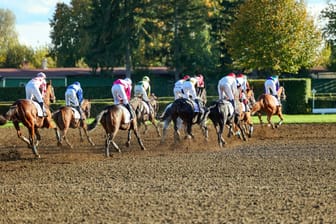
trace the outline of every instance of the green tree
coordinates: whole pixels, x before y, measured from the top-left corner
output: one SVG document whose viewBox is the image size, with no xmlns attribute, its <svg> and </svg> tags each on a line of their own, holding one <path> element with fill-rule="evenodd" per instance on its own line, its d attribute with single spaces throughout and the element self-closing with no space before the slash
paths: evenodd
<svg viewBox="0 0 336 224">
<path fill-rule="evenodd" d="M 0 39 L 0 67 L 6 67 L 7 55 L 9 49 L 13 46 L 15 46 L 19 44 L 18 38 L 17 34 L 15 30 L 15 16 L 10 10 L 6 9 L 1 9 L 0 7 L 0 34 L 1 32 Z"/>
<path fill-rule="evenodd" d="M 305 5 L 294 0 L 248 0 L 241 5 L 237 15 L 237 19 L 232 25 L 228 37 L 228 41 L 229 51 L 232 56 L 235 67 L 241 69 L 247 69 L 251 70 L 256 69 L 260 71 L 297 73 L 298 69 L 310 67 L 315 60 L 321 41 L 320 34 L 314 25 L 312 18 L 307 15 L 306 9 Z"/>
<path fill-rule="evenodd" d="M 327 42 L 327 48 L 328 46 L 331 50 L 330 58 L 329 59 L 328 68 L 332 70 L 336 70 L 336 5 L 331 2 L 329 2 L 327 7 L 321 12 L 321 17 L 324 18 L 327 22 L 324 28 L 323 29 L 323 34 Z"/>
</svg>

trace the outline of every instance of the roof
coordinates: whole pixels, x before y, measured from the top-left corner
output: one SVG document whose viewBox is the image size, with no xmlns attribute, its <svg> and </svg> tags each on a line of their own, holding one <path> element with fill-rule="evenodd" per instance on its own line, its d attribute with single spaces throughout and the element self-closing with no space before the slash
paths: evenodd
<svg viewBox="0 0 336 224">
<path fill-rule="evenodd" d="M 87 75 L 91 75 L 92 73 L 92 69 L 90 68 L 59 68 L 37 69 L 25 69 L 5 68 L 0 68 L 0 78 L 3 77 L 34 77 L 37 73 L 41 72 L 45 73 L 47 77 L 59 77 L 70 76 Z M 151 68 L 144 68 L 144 70 L 148 70 L 155 74 L 161 75 L 166 74 L 170 71 L 165 67 L 153 67 Z M 114 68 L 114 69 L 113 73 L 117 75 L 121 75 L 125 74 L 125 68 Z"/>
</svg>

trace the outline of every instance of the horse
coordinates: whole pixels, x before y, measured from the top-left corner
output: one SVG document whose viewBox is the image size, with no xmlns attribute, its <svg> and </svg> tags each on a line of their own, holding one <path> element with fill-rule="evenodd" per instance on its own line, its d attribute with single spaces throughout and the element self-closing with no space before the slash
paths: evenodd
<svg viewBox="0 0 336 224">
<path fill-rule="evenodd" d="M 106 157 L 110 156 L 109 148 L 111 143 L 116 150 L 120 153 L 121 151 L 117 144 L 113 141 L 116 136 L 118 130 L 128 130 L 128 138 L 126 144 L 127 148 L 130 146 L 131 134 L 132 129 L 135 135 L 142 150 L 146 150 L 145 146 L 144 146 L 142 141 L 138 132 L 137 121 L 136 117 L 129 121 L 130 115 L 127 109 L 123 105 L 119 104 L 117 105 L 112 105 L 107 107 L 97 115 L 95 119 L 92 123 L 88 125 L 88 131 L 90 132 L 96 128 L 99 122 L 101 123 L 106 133 L 105 146 L 105 153 Z"/>
<path fill-rule="evenodd" d="M 80 138 L 81 142 L 84 142 L 82 134 L 81 129 L 83 129 L 89 143 L 93 146 L 95 145 L 91 138 L 89 136 L 87 129 L 87 124 L 85 121 L 86 118 L 89 118 L 90 114 L 91 107 L 91 103 L 89 99 L 84 99 L 81 104 L 81 109 L 82 109 L 84 113 L 83 112 L 84 119 L 82 120 L 81 121 L 79 113 L 76 113 L 76 109 L 69 106 L 64 106 L 60 108 L 52 114 L 52 117 L 57 126 L 55 129 L 56 136 L 57 140 L 57 144 L 59 147 L 62 146 L 62 141 L 64 140 L 69 147 L 73 149 L 73 147 L 68 140 L 66 136 L 67 132 L 70 128 L 74 128 L 72 129 L 78 128 L 79 130 Z"/>
<path fill-rule="evenodd" d="M 140 97 L 136 97 L 131 100 L 130 103 L 134 109 L 138 123 L 138 125 L 139 129 L 142 124 L 143 124 L 145 128 L 143 134 L 146 134 L 148 130 L 148 126 L 145 122 L 149 121 L 152 123 L 156 130 L 157 134 L 159 137 L 161 136 L 160 131 L 158 126 L 158 122 L 156 119 L 157 114 L 159 109 L 159 104 L 156 96 L 152 93 L 149 98 L 149 103 L 150 103 L 153 110 L 149 111 L 148 112 L 149 109 L 147 103 Z"/>
<path fill-rule="evenodd" d="M 199 124 L 206 139 L 208 138 L 208 130 L 205 122 L 206 122 L 209 111 L 207 110 L 203 115 L 199 113 L 194 113 L 194 102 L 190 99 L 179 98 L 173 102 L 168 104 L 163 112 L 159 118 L 163 123 L 163 129 L 162 134 L 161 143 L 164 143 L 168 127 L 172 120 L 174 124 L 174 138 L 175 142 L 180 139 L 180 135 L 178 130 L 181 129 L 183 123 L 186 127 L 185 130 L 186 138 L 194 137 L 191 131 L 191 126 L 196 123 Z M 196 90 L 198 99 L 200 100 L 200 105 L 206 109 L 205 105 L 207 101 L 206 92 L 206 88 L 197 88 Z"/>
<path fill-rule="evenodd" d="M 267 116 L 267 119 L 268 123 L 273 129 L 279 127 L 283 122 L 282 105 L 277 105 L 277 99 L 273 96 L 269 94 L 262 94 L 258 99 L 257 101 L 252 108 L 251 113 L 253 116 L 256 112 L 258 115 L 258 117 L 261 125 L 263 122 L 261 118 L 261 112 L 265 112 Z M 280 86 L 277 92 L 277 95 L 281 102 L 282 101 L 286 100 L 285 88 L 282 86 Z M 280 120 L 277 125 L 273 125 L 275 124 L 271 121 L 271 117 L 274 115 L 279 115 L 277 116 L 281 119 Z"/>
<path fill-rule="evenodd" d="M 241 112 L 238 117 L 237 119 L 241 122 L 242 127 L 245 133 L 247 133 L 248 137 L 251 138 L 253 133 L 253 123 L 251 115 L 251 110 L 253 106 L 256 102 L 253 89 L 247 89 L 245 94 L 247 102 L 246 107 L 245 104 L 242 102 L 240 102 Z"/>
<path fill-rule="evenodd" d="M 216 101 L 211 104 L 208 108 L 210 112 L 208 117 L 212 122 L 213 123 L 216 130 L 218 142 L 219 147 L 221 148 L 226 144 L 225 140 L 222 135 L 224 131 L 226 125 L 228 125 L 230 129 L 229 134 L 232 130 L 232 127 L 234 120 L 233 108 L 230 102 L 226 100 L 222 99 Z"/>
<path fill-rule="evenodd" d="M 47 113 L 47 117 L 39 116 L 41 112 L 39 110 L 41 106 L 34 104 L 33 100 L 24 99 L 20 99 L 16 101 L 11 105 L 9 110 L 5 114 L 0 116 L 0 125 L 5 124 L 8 120 L 12 121 L 17 133 L 18 138 L 25 142 L 32 151 L 36 158 L 40 158 L 37 148 L 41 139 L 41 136 L 39 132 L 39 128 L 55 128 L 52 120 L 50 108 L 50 103 L 55 102 L 56 98 L 54 93 L 54 89 L 50 80 L 47 84 L 46 91 L 44 98 L 44 105 Z M 20 126 L 20 122 L 27 128 L 29 133 L 29 138 L 25 137 L 21 131 Z"/>
</svg>

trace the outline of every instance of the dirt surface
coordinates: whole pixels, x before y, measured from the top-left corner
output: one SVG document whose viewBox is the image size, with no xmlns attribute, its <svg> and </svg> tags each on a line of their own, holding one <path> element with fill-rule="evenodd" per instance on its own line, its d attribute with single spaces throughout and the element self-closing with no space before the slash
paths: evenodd
<svg viewBox="0 0 336 224">
<path fill-rule="evenodd" d="M 172 128 L 165 144 L 161 144 L 152 126 L 148 135 L 142 135 L 147 151 L 141 151 L 133 135 L 130 149 L 124 146 L 126 132 L 119 132 L 117 142 L 124 152 L 120 153 L 113 151 L 112 157 L 104 158 L 104 133 L 100 127 L 90 134 L 97 145 L 93 147 L 86 142 L 79 142 L 78 130 L 71 130 L 69 134 L 70 139 L 75 145 L 74 149 L 56 147 L 55 136 L 53 130 L 42 130 L 42 140 L 39 151 L 42 159 L 36 160 L 26 145 L 17 138 L 14 128 L 0 128 L 0 223 L 336 223 L 336 124 L 286 124 L 275 130 L 256 125 L 254 135 L 247 143 L 235 138 L 228 139 L 228 144 L 222 149 L 218 148 L 214 128 L 210 126 L 210 138 L 208 142 L 204 141 L 198 127 L 194 127 L 195 140 L 184 140 L 177 145 L 173 144 Z"/>
</svg>

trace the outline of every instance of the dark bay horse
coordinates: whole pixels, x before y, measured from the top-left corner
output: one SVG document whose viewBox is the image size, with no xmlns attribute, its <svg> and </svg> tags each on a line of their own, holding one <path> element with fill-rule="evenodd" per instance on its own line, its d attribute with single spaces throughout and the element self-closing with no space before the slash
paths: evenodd
<svg viewBox="0 0 336 224">
<path fill-rule="evenodd" d="M 222 135 L 224 131 L 226 125 L 228 125 L 230 129 L 231 132 L 234 121 L 234 119 L 233 108 L 230 102 L 225 100 L 220 100 L 213 102 L 208 108 L 210 112 L 209 113 L 209 118 L 212 122 L 213 123 L 216 130 L 218 141 L 219 146 L 221 149 L 225 143 L 226 145 L 226 143 Z M 232 107 L 232 112 L 230 112 L 230 107 Z"/>
<path fill-rule="evenodd" d="M 97 126 L 100 121 L 106 133 L 105 149 L 105 153 L 108 158 L 110 155 L 109 149 L 111 142 L 115 149 L 121 152 L 120 148 L 118 146 L 114 141 L 114 139 L 119 130 L 128 130 L 128 138 L 126 144 L 127 147 L 129 147 L 131 138 L 131 131 L 134 131 L 134 133 L 142 150 L 145 150 L 145 148 L 138 132 L 137 119 L 135 118 L 129 122 L 129 113 L 127 109 L 122 105 L 112 105 L 107 107 L 97 115 L 95 119 L 92 123 L 88 125 L 88 131 L 94 130 Z"/>
<path fill-rule="evenodd" d="M 151 122 L 155 128 L 158 136 L 160 137 L 161 136 L 160 131 L 158 126 L 158 122 L 156 119 L 157 114 L 159 109 L 159 105 L 158 100 L 155 94 L 150 94 L 152 95 L 148 98 L 153 110 L 152 109 L 149 113 L 148 108 L 149 110 L 147 103 L 140 97 L 136 97 L 131 100 L 130 103 L 132 106 L 134 108 L 138 123 L 138 125 L 139 129 L 141 125 L 144 125 L 145 129 L 143 133 L 146 134 L 148 130 L 148 126 L 147 121 Z"/>
<path fill-rule="evenodd" d="M 174 139 L 175 143 L 180 140 L 180 135 L 179 131 L 181 123 L 178 123 L 182 121 L 185 127 L 186 138 L 194 138 L 194 135 L 192 133 L 192 125 L 199 124 L 201 128 L 206 139 L 208 138 L 208 129 L 206 125 L 206 122 L 209 112 L 204 105 L 205 113 L 203 114 L 195 112 L 194 102 L 192 100 L 183 98 L 179 98 L 172 103 L 168 105 L 163 113 L 160 118 L 164 123 L 163 131 L 162 136 L 161 143 L 163 143 L 165 139 L 167 129 L 170 121 L 173 121 L 174 131 Z M 201 104 L 205 105 L 202 102 Z"/>
<path fill-rule="evenodd" d="M 12 121 L 17 132 L 17 136 L 28 145 L 29 149 L 30 147 L 36 158 L 40 158 L 37 148 L 41 139 L 39 131 L 40 128 L 55 128 L 52 121 L 50 107 L 50 102 L 54 102 L 56 99 L 54 92 L 54 88 L 49 81 L 46 88 L 46 93 L 44 97 L 44 105 L 47 113 L 47 117 L 38 116 L 38 110 L 33 101 L 25 99 L 20 99 L 14 102 L 6 114 L 0 116 L 0 125 L 6 124 L 7 120 Z M 29 134 L 28 138 L 23 135 L 20 128 L 20 122 L 28 129 Z"/>
<path fill-rule="evenodd" d="M 182 117 L 178 116 L 174 122 L 174 130 L 177 129 L 174 133 L 174 135 L 175 143 L 179 138 L 179 134 L 178 130 L 180 130 L 184 124 L 185 127 L 185 131 L 186 137 L 191 137 L 194 135 L 190 134 L 191 130 L 191 126 L 196 123 L 198 123 L 199 124 L 206 139 L 208 138 L 208 131 L 205 121 L 206 123 L 208 112 L 205 117 L 204 115 L 203 117 L 197 116 L 200 114 L 194 113 L 194 107 L 193 103 L 190 99 L 187 104 L 184 105 L 190 105 L 186 108 L 187 110 L 187 114 L 193 114 L 192 119 L 190 120 L 194 120 L 194 121 L 188 124 L 187 120 L 186 119 L 182 119 Z M 161 142 L 162 144 L 165 140 L 165 139 L 169 125 L 173 119 L 172 115 L 173 111 L 172 109 L 173 109 L 172 105 L 173 105 L 175 101 L 179 100 L 181 99 L 178 99 L 173 102 L 168 104 L 163 112 L 159 118 L 163 123 L 163 128 Z M 207 93 L 205 88 L 196 88 L 197 97 L 201 100 L 201 105 L 205 106 L 207 102 Z"/>
<path fill-rule="evenodd" d="M 277 105 L 277 99 L 273 96 L 269 94 L 262 94 L 254 105 L 251 111 L 251 115 L 254 115 L 256 112 L 258 115 L 258 117 L 261 125 L 263 122 L 261 118 L 261 114 L 262 112 L 266 113 L 268 124 L 274 129 L 275 127 L 279 127 L 283 122 L 282 105 Z M 281 86 L 278 90 L 277 94 L 279 99 L 281 100 L 281 101 L 286 99 L 285 88 Z M 271 117 L 274 115 L 278 115 L 280 119 L 280 120 L 277 125 L 273 125 L 275 124 L 271 121 Z"/>
<path fill-rule="evenodd" d="M 56 137 L 58 142 L 57 143 L 58 146 L 62 146 L 62 141 L 64 140 L 69 147 L 73 149 L 73 147 L 68 140 L 66 136 L 67 132 L 70 128 L 74 128 L 72 129 L 78 128 L 79 130 L 80 138 L 81 142 L 84 142 L 81 130 L 82 128 L 89 142 L 93 147 L 95 145 L 91 138 L 90 137 L 87 130 L 87 124 L 85 120 L 87 118 L 89 118 L 90 114 L 91 107 L 91 103 L 88 99 L 84 99 L 81 104 L 82 111 L 84 112 L 83 117 L 84 115 L 84 119 L 80 121 L 79 113 L 77 113 L 77 117 L 76 118 L 76 113 L 74 108 L 68 106 L 64 106 L 60 108 L 51 115 L 53 119 L 56 124 L 57 128 L 55 128 Z"/>
</svg>

